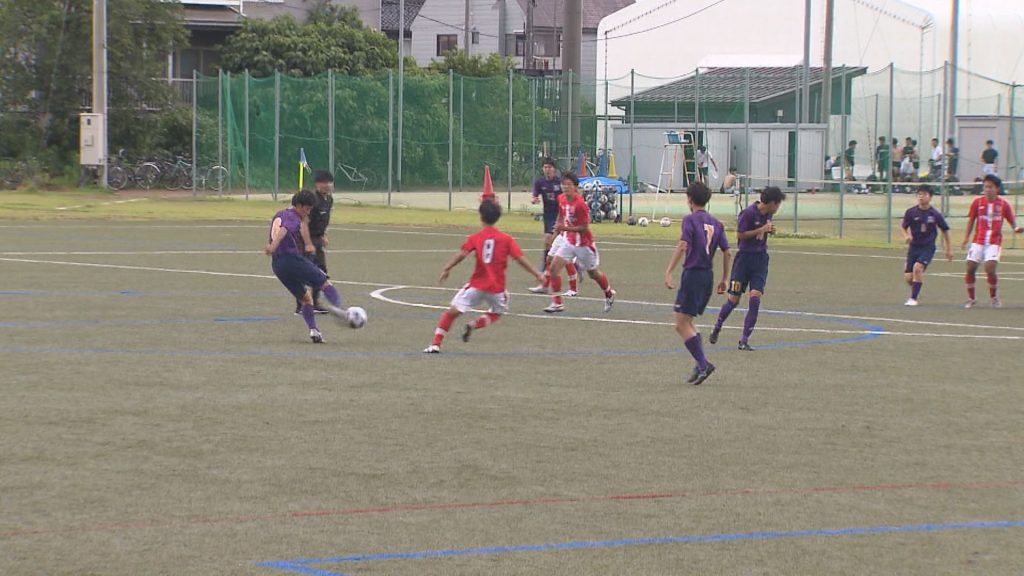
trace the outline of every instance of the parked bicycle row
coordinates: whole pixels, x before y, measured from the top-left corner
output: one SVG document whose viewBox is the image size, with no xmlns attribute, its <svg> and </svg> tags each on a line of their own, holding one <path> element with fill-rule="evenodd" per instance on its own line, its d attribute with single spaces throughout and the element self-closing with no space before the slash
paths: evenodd
<svg viewBox="0 0 1024 576">
<path fill-rule="evenodd" d="M 152 159 L 134 162 L 128 160 L 125 151 L 121 150 L 117 155 L 112 157 L 107 169 L 108 186 L 112 189 L 119 190 L 132 186 L 147 190 L 159 187 L 169 190 L 192 189 L 222 191 L 227 187 L 228 177 L 228 169 L 217 164 L 208 169 L 198 168 L 194 169 L 190 158 L 179 154 L 170 159 Z"/>
</svg>

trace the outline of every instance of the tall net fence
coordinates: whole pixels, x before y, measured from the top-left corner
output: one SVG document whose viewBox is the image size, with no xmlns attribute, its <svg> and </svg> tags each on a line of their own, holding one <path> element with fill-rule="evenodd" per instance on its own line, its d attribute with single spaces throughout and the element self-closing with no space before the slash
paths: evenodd
<svg viewBox="0 0 1024 576">
<path fill-rule="evenodd" d="M 336 189 L 353 202 L 453 209 L 474 206 L 488 168 L 496 193 L 506 195 L 511 209 L 531 210 L 528 191 L 546 156 L 556 159 L 559 168 L 596 173 L 625 182 L 629 191 L 618 204 L 626 216 L 679 217 L 688 210 L 679 193 L 692 181 L 703 178 L 716 193 L 711 210 L 725 216 L 753 200 L 765 186 L 779 186 L 790 194 L 777 218 L 790 233 L 888 240 L 899 237 L 899 220 L 921 182 L 934 186 L 938 205 L 951 217 L 962 217 L 972 196 L 980 190 L 985 142 L 991 140 L 999 156 L 996 168 L 1019 209 L 1024 95 L 1017 86 L 958 69 L 955 111 L 947 96 L 952 72 L 950 66 L 923 72 L 887 68 L 875 71 L 841 66 L 832 70 L 830 114 L 824 114 L 822 69 L 784 68 L 711 68 L 669 78 L 637 74 L 605 79 L 568 74 L 537 76 L 518 73 L 483 78 L 414 70 L 401 80 L 394 72 L 358 77 L 330 74 L 308 77 L 229 75 L 196 78 L 193 88 L 195 187 L 230 194 L 290 194 L 298 188 L 303 156 L 311 168 L 333 171 Z M 226 182 L 210 187 L 216 173 L 226 173 Z"/>
</svg>

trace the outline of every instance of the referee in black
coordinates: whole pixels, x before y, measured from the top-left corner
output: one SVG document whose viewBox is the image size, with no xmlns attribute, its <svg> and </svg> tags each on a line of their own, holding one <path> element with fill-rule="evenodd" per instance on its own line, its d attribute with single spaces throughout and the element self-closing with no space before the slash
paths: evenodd
<svg viewBox="0 0 1024 576">
<path fill-rule="evenodd" d="M 327 170 L 317 170 L 314 175 L 316 201 L 309 215 L 308 225 L 309 235 L 316 252 L 306 254 L 324 273 L 328 273 L 326 262 L 325 247 L 329 244 L 326 234 L 330 219 L 333 206 L 333 192 L 334 176 Z M 322 307 L 319 301 L 320 292 L 318 287 L 311 287 L 315 313 L 324 314 L 329 312 L 326 308 Z"/>
</svg>

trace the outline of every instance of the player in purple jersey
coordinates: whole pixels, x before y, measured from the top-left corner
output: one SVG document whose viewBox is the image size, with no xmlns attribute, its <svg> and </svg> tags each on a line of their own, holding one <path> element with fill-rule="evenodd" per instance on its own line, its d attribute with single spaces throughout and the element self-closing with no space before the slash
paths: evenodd
<svg viewBox="0 0 1024 576">
<path fill-rule="evenodd" d="M 731 257 L 729 246 L 722 223 L 706 212 L 705 208 L 711 197 L 711 190 L 704 183 L 696 182 L 688 186 L 687 193 L 691 214 L 683 219 L 681 236 L 665 273 L 664 283 L 668 289 L 673 289 L 673 271 L 682 259 L 683 269 L 674 307 L 676 332 L 683 338 L 686 347 L 697 363 L 686 383 L 698 385 L 705 381 L 715 369 L 714 365 L 708 362 L 704 354 L 700 336 L 694 324 L 694 319 L 703 313 L 710 298 L 714 284 L 713 259 L 716 249 L 721 249 L 723 257 L 723 274 L 717 289 L 718 293 L 724 293 Z"/>
<path fill-rule="evenodd" d="M 323 271 L 318 268 L 314 262 L 304 256 L 303 233 L 303 224 L 316 202 L 315 194 L 308 190 L 303 190 L 293 196 L 291 207 L 277 212 L 272 220 L 268 243 L 264 250 L 265 254 L 272 256 L 272 268 L 276 276 L 295 298 L 302 302 L 301 313 L 310 331 L 309 336 L 314 343 L 323 343 L 323 338 L 315 322 L 312 296 L 308 287 L 318 287 L 331 304 L 328 309 L 334 316 L 343 317 L 345 313 L 340 296 Z"/>
<path fill-rule="evenodd" d="M 777 212 L 785 198 L 785 194 L 777 187 L 769 186 L 762 192 L 760 199 L 741 211 L 738 217 L 737 230 L 738 252 L 732 268 L 727 300 L 720 310 L 718 318 L 709 339 L 712 344 L 716 343 L 722 326 L 734 308 L 738 305 L 740 297 L 749 285 L 750 293 L 742 335 L 737 348 L 743 351 L 753 351 L 748 341 L 756 325 L 761 301 L 765 288 L 768 272 L 769 257 L 767 251 L 768 236 L 773 233 L 775 229 L 772 217 Z"/>
<path fill-rule="evenodd" d="M 941 213 L 929 204 L 934 191 L 927 185 L 920 185 L 917 191 L 918 203 L 905 212 L 901 225 L 903 237 L 909 246 L 904 277 L 911 290 L 910 298 L 905 302 L 905 306 L 917 306 L 919 294 L 922 286 L 924 273 L 934 256 L 936 248 L 935 241 L 941 229 L 946 261 L 952 261 L 953 254 L 949 234 L 949 227 Z"/>
</svg>

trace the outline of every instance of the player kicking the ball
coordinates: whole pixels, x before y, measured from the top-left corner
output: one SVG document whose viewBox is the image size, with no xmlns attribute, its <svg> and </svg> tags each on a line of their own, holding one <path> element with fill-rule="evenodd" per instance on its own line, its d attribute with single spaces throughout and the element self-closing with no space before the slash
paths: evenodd
<svg viewBox="0 0 1024 576">
<path fill-rule="evenodd" d="M 686 347 L 697 363 L 686 383 L 697 385 L 702 384 L 716 368 L 705 358 L 700 337 L 693 320 L 703 313 L 711 296 L 714 285 L 713 260 L 715 250 L 721 248 L 723 256 L 723 269 L 722 278 L 716 290 L 720 294 L 725 293 L 726 281 L 730 268 L 731 255 L 723 224 L 705 211 L 705 207 L 712 196 L 710 189 L 700 182 L 695 182 L 687 188 L 688 203 L 692 213 L 683 219 L 681 236 L 665 274 L 664 282 L 668 289 L 673 289 L 673 272 L 678 263 L 683 259 L 683 270 L 674 308 L 675 314 L 675 329 L 683 339 Z"/>
<path fill-rule="evenodd" d="M 476 264 L 469 283 L 462 287 L 452 300 L 449 309 L 444 311 L 439 318 L 432 343 L 422 352 L 430 354 L 440 353 L 443 340 L 454 321 L 462 314 L 468 312 L 483 301 L 490 305 L 488 312 L 481 315 L 472 323 L 465 325 L 461 340 L 468 342 L 473 332 L 497 322 L 507 309 L 508 295 L 506 291 L 506 271 L 509 257 L 513 259 L 534 276 L 541 283 L 544 277 L 531 266 L 514 238 L 500 231 L 494 226 L 501 217 L 501 207 L 495 201 L 483 200 L 478 209 L 483 226 L 481 230 L 467 237 L 459 252 L 446 263 L 439 278 L 441 284 L 448 278 L 450 271 L 471 253 L 475 253 Z"/>
<path fill-rule="evenodd" d="M 905 212 L 901 225 L 903 236 L 909 246 L 905 269 L 905 280 L 911 288 L 910 298 L 905 302 L 905 306 L 917 306 L 925 270 L 933 259 L 936 248 L 935 242 L 940 229 L 942 233 L 942 241 L 947 261 L 952 261 L 953 254 L 949 233 L 949 227 L 941 213 L 929 204 L 934 193 L 929 185 L 920 185 L 917 191 L 918 203 Z"/>
<path fill-rule="evenodd" d="M 559 313 L 564 311 L 561 290 L 561 270 L 575 257 L 577 267 L 586 270 L 589 276 L 595 280 L 604 293 L 605 297 L 604 311 L 608 313 L 612 308 L 616 293 L 610 286 L 608 278 L 599 268 L 599 255 L 589 228 L 590 218 L 589 206 L 578 192 L 578 179 L 574 172 L 565 172 L 562 176 L 561 186 L 562 194 L 559 198 L 559 218 L 553 230 L 562 237 L 548 270 L 553 294 L 551 305 L 543 310 L 547 313 Z"/>
<path fill-rule="evenodd" d="M 293 195 L 291 207 L 277 212 L 272 221 L 269 236 L 269 243 L 264 249 L 264 253 L 272 256 L 272 268 L 275 275 L 300 303 L 300 312 L 308 326 L 310 339 L 315 343 L 323 343 L 323 338 L 315 321 L 312 295 L 307 286 L 316 288 L 327 298 L 331 305 L 327 310 L 332 314 L 341 318 L 345 316 L 340 295 L 328 279 L 327 275 L 310 260 L 303 256 L 301 233 L 302 221 L 307 218 L 317 201 L 315 194 L 308 190 L 303 190 Z"/>
<path fill-rule="evenodd" d="M 722 307 L 714 328 L 709 338 L 710 344 L 715 344 L 724 323 L 749 285 L 750 293 L 742 335 L 737 348 L 743 351 L 753 351 L 748 341 L 756 325 L 761 301 L 767 280 L 769 259 L 767 248 L 768 237 L 775 230 L 772 218 L 780 207 L 786 195 L 777 187 L 771 186 L 764 189 L 759 200 L 741 211 L 738 217 L 737 230 L 738 253 L 733 263 L 727 301 Z"/>
<path fill-rule="evenodd" d="M 984 195 L 974 200 L 969 209 L 967 226 L 961 248 L 966 248 L 976 221 L 977 229 L 967 254 L 965 282 L 967 287 L 968 299 L 963 307 L 972 308 L 975 304 L 975 275 L 979 264 L 984 260 L 984 267 L 987 277 L 992 306 L 997 308 L 1001 306 L 997 291 L 998 278 L 996 272 L 1001 253 L 1002 223 L 1004 219 L 1013 227 L 1014 234 L 1024 232 L 1024 228 L 1017 226 L 1012 208 L 1006 200 L 999 197 L 999 193 L 1002 187 L 1002 180 L 993 174 L 989 174 L 984 177 L 983 189 Z"/>
</svg>

